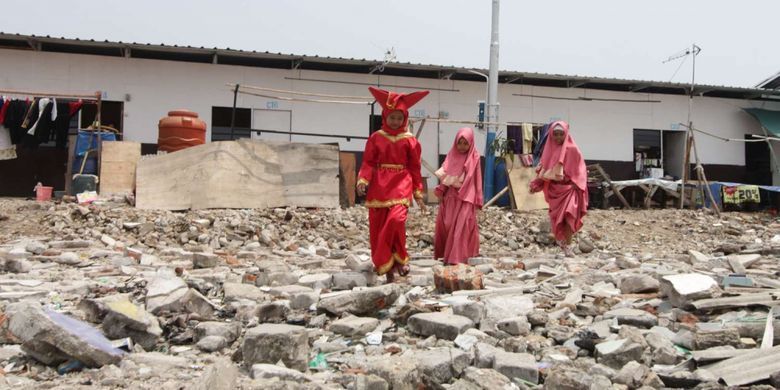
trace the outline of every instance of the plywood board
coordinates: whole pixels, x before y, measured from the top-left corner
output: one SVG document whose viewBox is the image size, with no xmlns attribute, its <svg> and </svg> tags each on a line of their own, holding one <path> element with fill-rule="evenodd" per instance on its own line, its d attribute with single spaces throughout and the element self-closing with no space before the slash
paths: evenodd
<svg viewBox="0 0 780 390">
<path fill-rule="evenodd" d="M 356 157 L 354 153 L 346 152 L 339 152 L 339 159 L 340 170 L 339 181 L 339 185 L 340 191 L 339 195 L 340 199 L 340 203 L 342 207 L 352 207 L 355 205 L 356 197 Z"/>
<path fill-rule="evenodd" d="M 135 187 L 137 165 L 141 155 L 141 144 L 136 142 L 122 141 L 106 141 L 102 143 L 102 156 L 100 168 L 100 194 L 106 194 L 129 193 L 134 191 Z"/>
<path fill-rule="evenodd" d="M 529 183 L 535 178 L 536 174 L 534 168 L 530 167 L 524 167 L 521 165 L 515 165 L 513 169 L 508 172 L 508 179 L 513 199 L 517 210 L 524 211 L 539 210 L 548 209 L 548 205 L 545 200 L 542 192 L 531 194 L 529 190 Z"/>
<path fill-rule="evenodd" d="M 338 175 L 338 146 L 300 144 L 242 139 L 237 141 L 213 142 L 164 155 L 160 155 L 142 159 L 138 164 L 136 205 L 140 208 L 174 210 L 220 208 L 261 208 L 290 206 L 336 208 L 339 204 Z"/>
</svg>

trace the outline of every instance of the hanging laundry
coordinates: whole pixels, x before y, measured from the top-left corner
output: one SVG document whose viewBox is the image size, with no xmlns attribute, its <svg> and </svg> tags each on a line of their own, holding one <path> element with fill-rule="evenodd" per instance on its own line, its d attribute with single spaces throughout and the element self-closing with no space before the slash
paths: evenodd
<svg viewBox="0 0 780 390">
<path fill-rule="evenodd" d="M 5 127 L 9 129 L 12 143 L 17 144 L 21 143 L 25 132 L 22 126 L 26 115 L 28 111 L 28 102 L 16 99 L 12 99 L 5 110 L 4 123 Z"/>
<path fill-rule="evenodd" d="M 68 136 L 70 128 L 70 123 L 73 116 L 77 114 L 83 105 L 82 100 L 77 102 L 71 102 L 65 103 L 61 102 L 57 104 L 57 117 L 54 123 L 54 135 L 56 142 L 56 146 L 59 148 L 67 148 Z"/>
<path fill-rule="evenodd" d="M 522 132 L 522 136 L 523 144 L 522 153 L 527 154 L 532 153 L 533 133 L 533 125 L 530 123 L 522 123 L 521 126 Z"/>
<path fill-rule="evenodd" d="M 4 125 L 5 114 L 9 105 L 10 105 L 11 101 L 11 100 L 4 97 L 0 100 L 0 126 Z"/>
<path fill-rule="evenodd" d="M 542 152 L 544 148 L 547 138 L 548 128 L 549 130 L 549 124 L 545 124 L 542 128 L 540 132 L 540 137 L 538 142 L 533 150 L 534 162 L 535 166 L 539 164 L 541 157 Z"/>
</svg>

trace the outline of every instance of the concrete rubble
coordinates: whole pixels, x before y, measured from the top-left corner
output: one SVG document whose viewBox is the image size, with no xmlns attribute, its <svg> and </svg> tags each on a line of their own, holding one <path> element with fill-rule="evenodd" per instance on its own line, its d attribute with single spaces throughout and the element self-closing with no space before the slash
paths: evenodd
<svg viewBox="0 0 780 390">
<path fill-rule="evenodd" d="M 61 388 L 326 389 L 639 389 L 662 388 L 721 389 L 724 385 L 760 388 L 780 384 L 780 316 L 767 309 L 780 303 L 780 221 L 768 214 L 725 213 L 721 219 L 705 211 L 673 210 L 592 211 L 588 216 L 573 257 L 564 258 L 553 244 L 544 212 L 523 213 L 491 208 L 480 213 L 481 256 L 456 267 L 445 267 L 432 259 L 433 216 L 411 209 L 408 228 L 411 274 L 388 286 L 371 271 L 366 209 L 318 210 L 301 209 L 164 211 L 138 210 L 114 200 L 102 200 L 88 206 L 0 199 L 0 214 L 10 217 L 0 223 L 0 388 Z"/>
</svg>

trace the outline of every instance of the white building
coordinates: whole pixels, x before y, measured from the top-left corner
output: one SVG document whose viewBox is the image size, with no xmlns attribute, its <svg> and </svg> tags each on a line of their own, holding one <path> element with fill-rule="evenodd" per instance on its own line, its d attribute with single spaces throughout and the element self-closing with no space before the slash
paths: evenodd
<svg viewBox="0 0 780 390">
<path fill-rule="evenodd" d="M 478 101 L 486 99 L 486 80 L 466 69 L 445 66 L 395 63 L 380 67 L 377 61 L 118 42 L 102 42 L 0 33 L 0 89 L 66 93 L 104 92 L 103 120 L 121 129 L 125 139 L 152 145 L 157 143 L 157 123 L 170 109 L 185 108 L 197 112 L 208 125 L 207 141 L 228 138 L 233 93 L 228 83 L 333 95 L 368 96 L 367 85 L 401 91 L 428 89 L 433 92 L 413 109 L 412 115 L 461 120 L 476 120 Z M 650 145 L 668 175 L 680 176 L 684 141 L 681 124 L 688 121 L 687 84 L 503 71 L 499 79 L 500 121 L 545 123 L 559 118 L 570 122 L 573 136 L 589 162 L 600 162 L 615 179 L 635 178 L 635 152 Z M 237 102 L 238 112 L 236 126 L 240 128 L 363 137 L 368 136 L 373 106 L 298 102 L 239 94 Z M 699 85 L 694 92 L 693 125 L 723 138 L 744 139 L 752 134 L 765 134 L 760 122 L 742 109 L 751 108 L 780 111 L 780 91 L 760 88 L 740 88 Z M 764 149 L 746 153 L 746 143 L 727 142 L 698 133 L 698 152 L 710 179 L 771 184 L 772 171 L 775 185 L 780 184 L 780 178 Z M 60 185 L 64 172 L 63 153 L 42 147 L 34 155 L 22 153 L 17 160 L 0 161 L 0 196 L 26 194 L 39 179 Z M 435 166 L 451 145 L 459 124 L 428 123 L 421 136 L 424 159 Z M 362 151 L 365 140 L 264 133 L 255 136 L 304 142 L 339 142 L 342 151 Z M 484 151 L 484 132 L 478 134 L 479 149 Z M 267 91 L 268 96 L 290 96 Z M 240 129 L 236 134 L 247 135 L 249 131 Z"/>
</svg>

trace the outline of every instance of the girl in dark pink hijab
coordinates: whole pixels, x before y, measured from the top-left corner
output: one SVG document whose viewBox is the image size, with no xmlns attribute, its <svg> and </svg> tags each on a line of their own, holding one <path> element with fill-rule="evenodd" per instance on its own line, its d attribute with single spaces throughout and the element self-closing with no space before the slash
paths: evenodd
<svg viewBox="0 0 780 390">
<path fill-rule="evenodd" d="M 551 124 L 539 166 L 537 168 L 537 178 L 530 183 L 530 189 L 532 193 L 543 191 L 546 200 L 549 205 L 549 213 L 551 228 L 556 240 L 568 257 L 573 255 L 570 245 L 573 235 L 580 230 L 583 225 L 583 219 L 587 212 L 588 201 L 587 182 L 587 170 L 581 152 L 569 133 L 569 124 L 563 121 L 558 121 Z"/>
<path fill-rule="evenodd" d="M 468 259 L 479 255 L 479 233 L 477 223 L 477 210 L 483 206 L 482 180 L 480 162 L 480 155 L 475 146 L 474 139 L 474 131 L 470 128 L 461 128 L 458 132 L 452 147 L 447 156 L 442 167 L 435 173 L 441 184 L 437 186 L 435 192 L 440 201 L 439 211 L 437 215 L 434 242 L 434 254 L 436 259 L 443 259 L 446 264 L 466 263 Z"/>
</svg>

